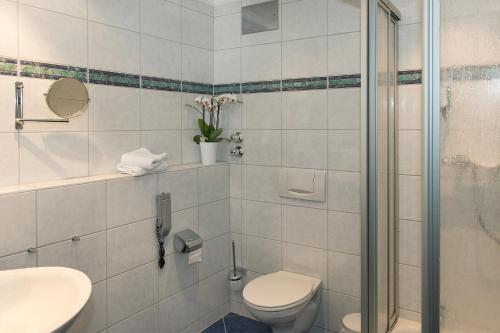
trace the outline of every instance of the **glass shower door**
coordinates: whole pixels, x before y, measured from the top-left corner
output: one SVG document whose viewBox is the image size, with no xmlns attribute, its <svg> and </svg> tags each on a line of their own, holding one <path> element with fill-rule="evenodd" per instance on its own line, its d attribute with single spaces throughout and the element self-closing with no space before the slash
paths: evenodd
<svg viewBox="0 0 500 333">
<path fill-rule="evenodd" d="M 441 165 L 440 246 L 440 319 L 441 333 L 500 333 L 500 1 L 441 0 L 441 88 L 440 149 Z"/>
</svg>

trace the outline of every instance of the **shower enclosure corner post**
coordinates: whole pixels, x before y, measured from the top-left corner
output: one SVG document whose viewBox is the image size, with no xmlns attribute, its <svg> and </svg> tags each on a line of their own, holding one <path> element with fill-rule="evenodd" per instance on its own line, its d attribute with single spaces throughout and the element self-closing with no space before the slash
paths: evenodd
<svg viewBox="0 0 500 333">
<path fill-rule="evenodd" d="M 423 0 L 423 7 L 424 20 L 423 29 L 423 74 L 422 78 L 423 88 L 423 175 L 422 194 L 423 218 L 422 241 L 422 332 L 428 332 L 439 333 L 440 329 L 440 204 L 440 0 Z"/>
</svg>

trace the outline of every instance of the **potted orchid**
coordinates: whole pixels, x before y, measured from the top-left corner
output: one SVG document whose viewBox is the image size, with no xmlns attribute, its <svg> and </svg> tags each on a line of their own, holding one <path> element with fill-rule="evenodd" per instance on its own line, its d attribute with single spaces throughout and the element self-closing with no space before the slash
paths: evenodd
<svg viewBox="0 0 500 333">
<path fill-rule="evenodd" d="M 200 145 L 202 161 L 203 164 L 212 164 L 216 163 L 216 156 L 218 143 L 222 141 L 229 141 L 228 139 L 221 137 L 223 129 L 219 127 L 221 112 L 225 104 L 230 103 L 239 103 L 236 95 L 232 94 L 223 94 L 209 98 L 210 97 L 201 96 L 197 97 L 195 101 L 198 107 L 193 106 L 188 104 L 187 106 L 195 110 L 200 113 L 202 117 L 198 121 L 198 125 L 200 132 L 200 134 L 194 136 L 193 141 Z"/>
</svg>

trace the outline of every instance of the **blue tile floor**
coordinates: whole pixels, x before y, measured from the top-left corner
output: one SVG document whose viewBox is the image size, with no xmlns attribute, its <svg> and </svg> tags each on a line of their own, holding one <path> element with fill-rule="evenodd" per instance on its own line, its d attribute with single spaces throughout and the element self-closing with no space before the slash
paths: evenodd
<svg viewBox="0 0 500 333">
<path fill-rule="evenodd" d="M 233 313 L 229 313 L 223 318 L 219 320 L 215 323 L 203 331 L 202 333 L 272 333 L 272 329 L 267 325 L 263 323 Z"/>
</svg>

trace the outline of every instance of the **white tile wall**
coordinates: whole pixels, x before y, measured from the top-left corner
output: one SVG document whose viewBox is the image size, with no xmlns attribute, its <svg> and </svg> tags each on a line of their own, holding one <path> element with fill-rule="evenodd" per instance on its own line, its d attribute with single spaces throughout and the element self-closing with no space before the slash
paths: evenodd
<svg viewBox="0 0 500 333">
<path fill-rule="evenodd" d="M 57 183 L 51 182 L 31 186 L 32 191 L 0 195 L 0 270 L 39 266 L 65 266 L 78 269 L 86 273 L 94 284 L 89 302 L 68 331 L 72 333 L 125 332 L 178 332 L 188 329 L 198 332 L 229 311 L 229 296 L 226 276 L 229 263 L 229 165 L 221 164 L 212 167 L 188 166 L 158 174 L 135 178 L 124 177 L 112 180 L 108 178 L 82 180 L 77 184 L 66 181 Z M 158 247 L 155 232 L 155 194 L 160 191 L 171 192 L 173 203 L 172 231 L 166 240 L 166 264 L 163 270 L 157 269 Z M 187 228 L 199 232 L 204 241 L 202 263 L 188 266 L 187 255 L 173 252 L 173 234 Z M 207 191 L 202 196 L 197 188 L 202 178 Z M 198 206 L 198 197 L 217 200 Z M 221 191 L 215 184 L 225 184 L 227 191 Z M 39 249 L 36 253 L 26 253 L 30 247 Z M 222 192 L 214 196 L 208 194 L 209 190 Z M 79 236 L 80 240 L 72 240 L 72 236 Z"/>
</svg>

